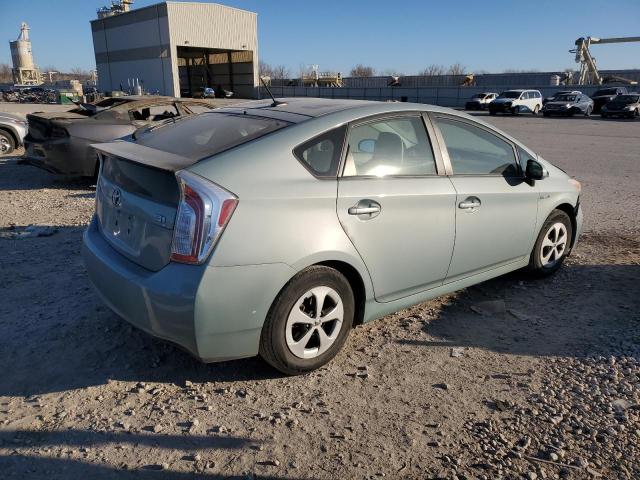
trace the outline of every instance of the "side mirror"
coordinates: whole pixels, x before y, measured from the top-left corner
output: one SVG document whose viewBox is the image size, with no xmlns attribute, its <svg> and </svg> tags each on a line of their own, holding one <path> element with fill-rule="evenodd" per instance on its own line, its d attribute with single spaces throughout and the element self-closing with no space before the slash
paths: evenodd
<svg viewBox="0 0 640 480">
<path fill-rule="evenodd" d="M 526 168 L 525 175 L 528 180 L 542 180 L 547 175 L 542 165 L 538 162 L 530 158 L 527 162 Z"/>
<path fill-rule="evenodd" d="M 375 150 L 375 146 L 376 142 L 374 139 L 362 139 L 358 144 L 358 148 L 359 152 L 371 154 L 373 154 Z"/>
</svg>

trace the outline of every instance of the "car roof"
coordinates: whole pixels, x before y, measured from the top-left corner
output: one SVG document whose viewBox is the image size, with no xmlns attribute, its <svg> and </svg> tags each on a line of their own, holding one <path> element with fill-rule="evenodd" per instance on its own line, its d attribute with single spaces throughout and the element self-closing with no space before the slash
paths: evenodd
<svg viewBox="0 0 640 480">
<path fill-rule="evenodd" d="M 251 101 L 217 109 L 213 112 L 224 113 L 246 114 L 267 117 L 296 123 L 315 118 L 323 117 L 344 112 L 354 112 L 354 117 L 406 111 L 418 111 L 451 112 L 448 108 L 431 105 L 402 102 L 386 102 L 362 100 L 330 99 L 310 97 L 294 97 L 292 98 L 277 98 L 278 105 L 274 106 L 272 99 Z"/>
</svg>

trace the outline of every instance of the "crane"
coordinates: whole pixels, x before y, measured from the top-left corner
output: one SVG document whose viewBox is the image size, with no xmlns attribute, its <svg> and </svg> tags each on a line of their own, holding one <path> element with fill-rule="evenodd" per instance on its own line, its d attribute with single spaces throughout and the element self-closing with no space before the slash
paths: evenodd
<svg viewBox="0 0 640 480">
<path fill-rule="evenodd" d="M 570 53 L 575 53 L 575 62 L 581 64 L 578 84 L 585 84 L 589 83 L 601 85 L 603 83 L 603 79 L 597 68 L 595 59 L 591 54 L 589 49 L 590 45 L 599 44 L 626 43 L 631 42 L 640 42 L 640 36 L 634 37 L 618 37 L 610 38 L 584 37 L 578 38 L 575 42 L 576 49 L 570 50 Z M 630 81 L 619 77 L 615 77 L 616 80 L 633 84 L 637 84 L 637 82 Z"/>
</svg>

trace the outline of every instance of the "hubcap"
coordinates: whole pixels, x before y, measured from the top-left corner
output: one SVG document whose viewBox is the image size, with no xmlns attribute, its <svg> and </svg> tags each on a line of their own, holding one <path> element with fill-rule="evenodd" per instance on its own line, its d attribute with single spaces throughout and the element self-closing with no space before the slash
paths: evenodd
<svg viewBox="0 0 640 480">
<path fill-rule="evenodd" d="M 340 332 L 344 316 L 344 309 L 342 300 L 337 292 L 330 287 L 320 286 L 311 289 L 301 296 L 294 305 L 288 317 L 286 325 L 286 342 L 290 351 L 298 358 L 310 359 L 319 356 L 328 350 L 337 338 Z"/>
<path fill-rule="evenodd" d="M 2 154 L 8 151 L 9 151 L 10 147 L 10 143 L 9 145 L 8 139 L 3 136 L 0 136 L 0 154 Z"/>
<path fill-rule="evenodd" d="M 542 243 L 540 254 L 540 261 L 544 267 L 549 267 L 555 265 L 562 257 L 565 252 L 568 240 L 568 235 L 566 227 L 563 223 L 559 222 L 553 224 L 547 232 Z"/>
</svg>

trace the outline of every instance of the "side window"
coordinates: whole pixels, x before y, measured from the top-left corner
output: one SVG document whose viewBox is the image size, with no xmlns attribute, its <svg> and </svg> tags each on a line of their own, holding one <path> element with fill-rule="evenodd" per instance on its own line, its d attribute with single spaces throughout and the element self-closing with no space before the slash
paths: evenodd
<svg viewBox="0 0 640 480">
<path fill-rule="evenodd" d="M 346 127 L 339 127 L 312 139 L 295 148 L 294 154 L 315 176 L 328 178 L 331 177 L 336 178 L 346 129 Z"/>
<path fill-rule="evenodd" d="M 131 111 L 129 113 L 132 120 L 151 121 L 158 121 L 179 116 L 179 112 L 174 104 L 165 104 L 163 105 L 154 105 L 142 107 Z"/>
<path fill-rule="evenodd" d="M 443 137 L 451 163 L 454 175 L 501 175 L 508 177 L 518 176 L 517 162 L 514 151 L 510 143 L 483 129 L 465 122 L 444 118 L 438 118 L 437 122 Z"/>
<path fill-rule="evenodd" d="M 198 114 L 210 111 L 215 107 L 206 104 L 196 103 L 192 103 L 190 104 L 182 104 L 185 110 L 192 114 Z"/>
<path fill-rule="evenodd" d="M 349 134 L 348 149 L 343 176 L 392 176 L 437 175 L 435 161 L 431 144 L 421 117 L 416 116 L 382 120 L 353 127 Z"/>
</svg>

